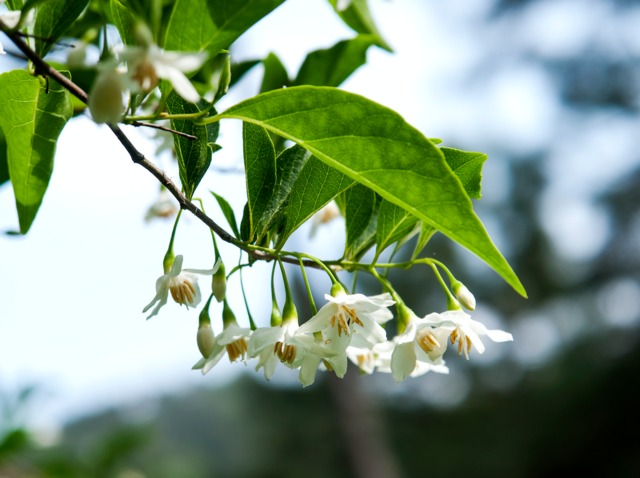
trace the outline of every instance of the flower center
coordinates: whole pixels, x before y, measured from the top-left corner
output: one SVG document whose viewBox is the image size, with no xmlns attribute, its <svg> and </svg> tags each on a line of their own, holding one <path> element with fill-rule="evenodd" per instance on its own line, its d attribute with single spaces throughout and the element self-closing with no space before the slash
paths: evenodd
<svg viewBox="0 0 640 478">
<path fill-rule="evenodd" d="M 230 361 L 232 362 L 236 361 L 240 357 L 244 360 L 246 355 L 247 349 L 247 342 L 244 337 L 230 343 L 226 345 L 226 350 Z"/>
<path fill-rule="evenodd" d="M 291 344 L 286 345 L 282 342 L 275 342 L 274 350 L 274 354 L 284 363 L 292 364 L 295 359 L 297 352 L 297 348 Z"/>
<path fill-rule="evenodd" d="M 338 331 L 338 334 L 340 337 L 343 331 L 347 334 L 349 333 L 349 328 L 352 323 L 358 324 L 363 327 L 363 323 L 357 316 L 357 314 L 354 309 L 341 305 L 340 305 L 337 312 L 331 319 L 331 327 L 337 327 Z"/>
<path fill-rule="evenodd" d="M 417 337 L 417 342 L 420 347 L 424 352 L 428 354 L 441 347 L 440 343 L 432 332 L 426 331 Z"/>
<path fill-rule="evenodd" d="M 158 84 L 158 77 L 154 66 L 149 60 L 145 59 L 137 63 L 134 73 L 132 77 L 139 85 L 144 92 L 149 91 L 153 88 Z"/>
<path fill-rule="evenodd" d="M 464 353 L 466 359 L 469 359 L 469 353 L 471 349 L 472 345 L 471 339 L 463 333 L 459 333 L 457 328 L 451 333 L 449 338 L 452 345 L 458 340 L 458 354 L 461 355 Z"/>
<path fill-rule="evenodd" d="M 196 291 L 195 286 L 191 281 L 184 279 L 175 282 L 175 283 L 170 286 L 170 291 L 173 298 L 176 303 L 181 304 L 188 305 L 192 304 L 194 300 L 196 295 Z"/>
</svg>

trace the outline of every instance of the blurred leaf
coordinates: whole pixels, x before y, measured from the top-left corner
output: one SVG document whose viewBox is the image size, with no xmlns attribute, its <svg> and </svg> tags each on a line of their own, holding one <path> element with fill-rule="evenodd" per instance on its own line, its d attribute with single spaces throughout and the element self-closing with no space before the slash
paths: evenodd
<svg viewBox="0 0 640 478">
<path fill-rule="evenodd" d="M 237 223 L 233 209 L 226 200 L 221 196 L 212 191 L 211 192 L 213 196 L 214 196 L 218 203 L 228 223 L 231 228 L 233 233 L 236 238 L 240 239 L 240 232 L 238 229 Z"/>
<path fill-rule="evenodd" d="M 194 124 L 191 120 L 171 119 L 171 129 L 195 136 L 196 140 L 173 134 L 175 148 L 179 167 L 182 186 L 186 196 L 191 199 L 196 189 L 209 167 L 212 157 L 212 150 L 209 144 L 209 130 L 206 126 Z M 197 105 L 186 101 L 174 92 L 171 92 L 167 100 L 167 109 L 170 114 L 192 114 L 200 111 Z"/>
<path fill-rule="evenodd" d="M 289 236 L 308 219 L 336 196 L 354 184 L 353 180 L 312 156 L 306 162 L 291 190 L 285 212 L 286 223 L 279 239 L 278 247 L 282 247 Z"/>
<path fill-rule="evenodd" d="M 342 11 L 336 11 L 343 21 L 357 33 L 373 35 L 376 39 L 376 44 L 380 47 L 390 52 L 393 50 L 391 48 L 382 37 L 371 15 L 368 4 L 368 0 L 352 0 L 348 8 Z M 336 8 L 337 0 L 329 0 L 333 7 Z"/>
<path fill-rule="evenodd" d="M 360 184 L 356 184 L 344 193 L 346 238 L 344 257 L 348 260 L 357 260 L 375 243 L 377 225 L 378 213 L 381 201 L 380 196 L 370 189 Z"/>
<path fill-rule="evenodd" d="M 7 147 L 8 167 L 16 201 L 21 233 L 25 234 L 30 228 L 40 206 L 51 176 L 56 145 L 59 134 L 73 113 L 67 92 L 56 82 L 50 80 L 48 88 L 43 80 L 22 70 L 15 70 L 0 75 L 0 128 L 4 131 Z"/>
<path fill-rule="evenodd" d="M 285 87 L 289 84 L 288 73 L 280 60 L 274 53 L 269 53 L 263 61 L 264 67 L 264 72 L 260 92 L 264 92 Z"/>
<path fill-rule="evenodd" d="M 24 4 L 23 0 L 7 0 L 6 3 L 10 11 L 11 10 L 20 10 L 23 8 L 23 4 Z"/>
<path fill-rule="evenodd" d="M 69 28 L 85 9 L 90 1 L 87 0 L 48 0 L 38 6 L 34 29 L 36 52 L 43 58 L 55 43 Z"/>
<path fill-rule="evenodd" d="M 136 45 L 135 30 L 136 20 L 135 11 L 127 0 L 110 0 L 111 15 L 112 15 L 114 23 L 119 31 L 121 39 L 125 45 Z"/>
<path fill-rule="evenodd" d="M 441 149 L 447 162 L 455 174 L 461 182 L 465 190 L 470 197 L 474 199 L 481 199 L 481 192 L 482 168 L 487 158 L 486 154 L 475 152 L 468 152 L 446 147 L 442 147 Z"/>
<path fill-rule="evenodd" d="M 314 51 L 308 54 L 303 63 L 294 82 L 295 85 L 338 86 L 356 70 L 366 62 L 366 52 L 370 46 L 376 44 L 376 37 L 372 35 L 359 35 L 353 39 L 340 41 L 331 48 Z"/>
<path fill-rule="evenodd" d="M 235 118 L 254 123 L 301 145 L 327 164 L 379 194 L 385 199 L 403 208 L 476 254 L 495 270 L 518 292 L 525 296 L 524 288 L 510 266 L 491 240 L 482 223 L 475 214 L 472 203 L 460 182 L 447 164 L 441 151 L 393 111 L 358 95 L 327 87 L 299 86 L 264 93 L 235 105 L 217 116 L 221 118 Z"/>
<path fill-rule="evenodd" d="M 254 24 L 280 5 L 285 0 L 177 0 L 175 4 L 168 23 L 165 36 L 164 47 L 168 50 L 191 51 L 200 51 L 207 50 L 216 55 L 220 50 L 229 48 L 234 41 Z"/>
</svg>

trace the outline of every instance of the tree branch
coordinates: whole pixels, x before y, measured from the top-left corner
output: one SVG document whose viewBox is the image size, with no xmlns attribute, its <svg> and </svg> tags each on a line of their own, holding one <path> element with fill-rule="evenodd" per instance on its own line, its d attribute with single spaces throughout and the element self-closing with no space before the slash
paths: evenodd
<svg viewBox="0 0 640 478">
<path fill-rule="evenodd" d="M 252 250 L 221 227 L 186 197 L 179 187 L 159 168 L 145 157 L 131 142 L 117 124 L 106 123 L 118 140 L 129 154 L 133 162 L 141 166 L 151 173 L 176 199 L 182 209 L 186 209 L 199 219 L 219 236 L 222 240 L 243 250 L 255 259 L 269 261 L 275 259 L 274 255 L 261 251 Z M 33 64 L 35 69 L 35 73 L 46 78 L 52 78 L 82 102 L 88 104 L 89 96 L 85 91 L 43 60 L 36 52 L 32 50 L 22 38 L 20 33 L 10 30 L 0 19 L 0 29 Z M 298 259 L 294 257 L 281 257 L 283 262 L 299 265 Z M 306 267 L 319 268 L 318 264 L 309 260 L 303 262 Z"/>
</svg>

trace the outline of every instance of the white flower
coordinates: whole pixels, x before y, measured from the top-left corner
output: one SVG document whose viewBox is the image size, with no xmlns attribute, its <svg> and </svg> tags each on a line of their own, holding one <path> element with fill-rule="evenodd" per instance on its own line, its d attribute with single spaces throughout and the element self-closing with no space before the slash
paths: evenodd
<svg viewBox="0 0 640 478">
<path fill-rule="evenodd" d="M 381 324 L 392 318 L 392 314 L 387 308 L 395 303 L 391 298 L 390 294 L 386 293 L 380 295 L 368 297 L 362 294 L 355 294 L 349 295 L 343 292 L 338 292 L 335 297 L 327 294 L 324 295 L 328 302 L 312 318 L 301 326 L 297 333 L 306 334 L 321 331 L 326 345 L 344 350 L 350 345 L 361 348 L 371 349 L 374 345 L 386 341 L 386 333 Z"/>
<path fill-rule="evenodd" d="M 100 66 L 99 72 L 93 83 L 89 96 L 89 109 L 93 118 L 96 123 L 117 123 L 121 119 L 125 109 L 125 106 L 123 102 L 126 86 L 123 80 L 123 74 L 117 70 L 112 62 L 108 62 Z"/>
<path fill-rule="evenodd" d="M 351 346 L 347 347 L 346 352 L 347 357 L 364 373 L 371 374 L 375 371 L 387 373 L 391 371 L 390 367 L 392 354 L 395 347 L 395 343 L 391 341 L 384 341 L 373 346 L 370 350 L 366 349 L 358 348 Z"/>
<path fill-rule="evenodd" d="M 240 328 L 235 321 L 225 327 L 222 333 L 215 338 L 212 351 L 208 357 L 201 358 L 192 368 L 194 370 L 201 370 L 203 375 L 207 373 L 218 363 L 226 352 L 231 363 L 239 359 L 245 360 L 247 355 L 248 341 L 251 335 L 251 330 L 248 328 Z"/>
<path fill-rule="evenodd" d="M 464 354 L 468 360 L 472 345 L 481 355 L 485 349 L 480 337 L 485 336 L 495 342 L 513 341 L 513 336 L 509 333 L 499 330 L 489 330 L 481 323 L 470 318 L 470 316 L 461 310 L 451 310 L 438 314 L 431 314 L 422 319 L 426 324 L 430 325 L 440 331 L 444 331 L 448 334 L 451 345 L 458 341 L 458 354 Z"/>
<path fill-rule="evenodd" d="M 277 365 L 280 362 L 291 368 L 298 368 L 303 354 L 303 350 L 299 350 L 298 344 L 291 340 L 298 328 L 297 320 L 287 320 L 278 326 L 257 328 L 253 333 L 248 345 L 248 352 L 250 357 L 258 357 L 258 363 L 256 367 L 256 371 L 263 367 L 265 379 L 270 380 L 274 373 Z"/>
<path fill-rule="evenodd" d="M 309 234 L 310 239 L 314 237 L 316 233 L 319 226 L 326 224 L 330 222 L 341 215 L 340 211 L 335 201 L 331 201 L 324 206 L 312 216 L 311 223 L 311 228 Z"/>
<path fill-rule="evenodd" d="M 171 218 L 177 213 L 178 209 L 175 199 L 166 189 L 162 189 L 158 197 L 157 198 L 147 211 L 144 218 L 146 222 L 148 222 L 156 218 Z"/>
<path fill-rule="evenodd" d="M 9 29 L 13 29 L 17 27 L 20 22 L 21 15 L 21 11 L 15 10 L 17 11 L 10 11 L 0 14 L 0 21 Z M 25 23 L 33 23 L 33 18 L 34 10 L 30 10 L 28 16 L 25 20 Z M 0 54 L 6 54 L 1 42 L 0 43 Z M 5 3 L 5 0 L 0 0 L 0 6 Z"/>
<path fill-rule="evenodd" d="M 201 293 L 198 284 L 196 274 L 207 275 L 213 275 L 217 270 L 219 266 L 219 262 L 215 264 L 214 268 L 209 270 L 191 269 L 182 269 L 183 258 L 182 254 L 175 257 L 170 271 L 158 278 L 156 282 L 156 295 L 150 303 L 143 309 L 143 313 L 149 310 L 153 305 L 157 303 L 151 314 L 146 318 L 148 319 L 154 316 L 159 312 L 160 308 L 167 303 L 169 292 L 176 303 L 190 307 L 195 307 L 201 302 Z"/>
<path fill-rule="evenodd" d="M 147 46 L 127 47 L 120 52 L 119 57 L 128 62 L 129 75 L 134 84 L 136 90 L 147 92 L 156 86 L 160 78 L 168 80 L 179 95 L 186 100 L 193 103 L 199 102 L 200 96 L 185 74 L 196 70 L 201 67 L 206 58 L 207 53 L 188 53 L 165 51 L 153 43 Z"/>
<path fill-rule="evenodd" d="M 394 338 L 395 347 L 391 357 L 390 367 L 393 377 L 399 382 L 410 376 L 415 377 L 431 371 L 442 373 L 448 373 L 448 369 L 441 358 L 446 346 L 449 331 L 436 329 L 426 319 L 419 319 L 412 312 L 405 331 Z"/>
</svg>

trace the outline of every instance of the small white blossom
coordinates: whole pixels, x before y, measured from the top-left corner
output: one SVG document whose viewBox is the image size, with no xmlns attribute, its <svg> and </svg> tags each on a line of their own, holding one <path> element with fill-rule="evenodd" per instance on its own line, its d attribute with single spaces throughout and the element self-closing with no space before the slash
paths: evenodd
<svg viewBox="0 0 640 478">
<path fill-rule="evenodd" d="M 313 238 L 316 234 L 318 229 L 321 225 L 327 224 L 335 219 L 341 215 L 340 211 L 335 201 L 331 201 L 323 207 L 312 216 L 311 221 L 311 228 L 309 234 L 309 239 Z"/>
<path fill-rule="evenodd" d="M 299 345 L 291 340 L 298 328 L 297 320 L 287 320 L 278 326 L 268 327 L 260 327 L 254 331 L 249 342 L 248 349 L 248 353 L 250 357 L 258 357 L 257 371 L 263 368 L 265 379 L 270 380 L 274 373 L 277 365 L 280 362 L 291 368 L 297 368 L 300 364 L 304 350 L 299 350 Z"/>
<path fill-rule="evenodd" d="M 94 81 L 89 96 L 89 108 L 93 120 L 97 123 L 116 123 L 120 121 L 125 110 L 124 99 L 125 92 L 127 88 L 123 79 L 123 73 L 115 68 L 114 62 L 107 62 L 99 67 L 99 72 Z"/>
<path fill-rule="evenodd" d="M 201 97 L 185 74 L 196 70 L 201 67 L 207 57 L 207 53 L 188 53 L 165 51 L 153 43 L 147 46 L 127 47 L 120 51 L 119 58 L 128 62 L 129 76 L 133 83 L 133 89 L 138 91 L 147 92 L 154 88 L 160 79 L 168 80 L 179 95 L 189 102 L 196 103 Z"/>
<path fill-rule="evenodd" d="M 499 330 L 489 330 L 481 323 L 470 318 L 470 316 L 461 310 L 451 310 L 438 314 L 431 314 L 422 319 L 427 324 L 435 328 L 440 331 L 445 331 L 448 335 L 451 345 L 458 341 L 458 355 L 464 354 L 468 360 L 472 345 L 480 354 L 484 353 L 485 347 L 480 338 L 482 336 L 486 336 L 494 342 L 498 342 L 513 341 L 513 336 L 509 333 Z"/>
<path fill-rule="evenodd" d="M 240 328 L 236 322 L 232 322 L 224 328 L 223 332 L 214 339 L 212 350 L 208 357 L 201 358 L 192 368 L 194 370 L 201 370 L 203 375 L 209 372 L 220 360 L 226 353 L 231 363 L 240 359 L 244 361 L 246 358 L 248 347 L 248 341 L 251 335 L 251 330 L 248 328 Z"/>
<path fill-rule="evenodd" d="M 371 374 L 375 371 L 386 373 L 391 373 L 390 367 L 392 354 L 396 344 L 392 341 L 384 341 L 373 346 L 370 350 L 349 346 L 346 350 L 347 357 L 364 373 Z"/>
<path fill-rule="evenodd" d="M 165 219 L 173 217 L 177 213 L 178 209 L 175 198 L 165 189 L 162 189 L 157 198 L 147 211 L 144 218 L 146 222 L 148 222 L 156 218 L 160 218 Z"/>
<path fill-rule="evenodd" d="M 395 303 L 389 293 L 368 297 L 362 294 L 354 294 L 350 295 L 340 291 L 335 297 L 327 294 L 324 295 L 328 302 L 319 310 L 315 316 L 301 326 L 298 332 L 302 334 L 321 332 L 327 345 L 335 349 L 338 348 L 344 351 L 349 345 L 361 348 L 371 349 L 374 345 L 386 341 L 386 332 L 380 324 L 387 322 L 393 316 L 387 308 Z"/>
<path fill-rule="evenodd" d="M 158 278 L 156 282 L 156 295 L 150 303 L 143 309 L 143 313 L 148 311 L 153 306 L 157 303 L 151 314 L 146 318 L 148 319 L 154 316 L 159 312 L 160 308 L 167 303 L 169 292 L 176 303 L 190 307 L 195 307 L 201 302 L 201 295 L 196 274 L 205 275 L 213 275 L 217 270 L 219 266 L 219 262 L 215 265 L 213 269 L 206 270 L 194 269 L 182 269 L 183 259 L 182 254 L 175 257 L 170 271 Z"/>
</svg>

